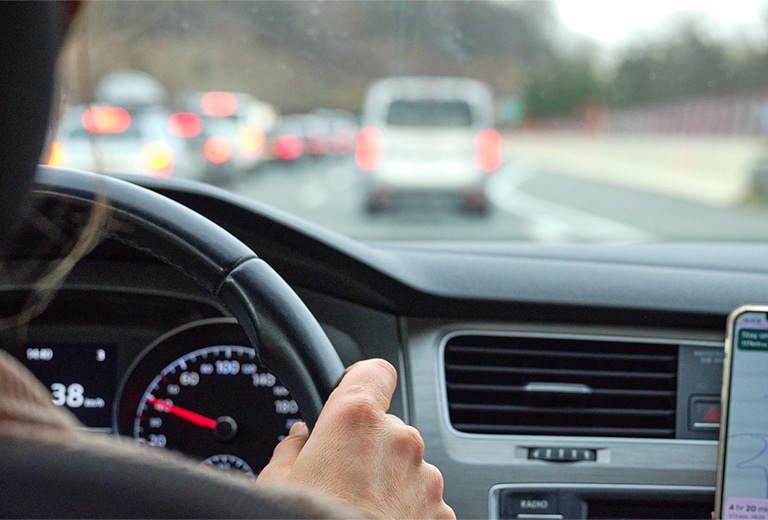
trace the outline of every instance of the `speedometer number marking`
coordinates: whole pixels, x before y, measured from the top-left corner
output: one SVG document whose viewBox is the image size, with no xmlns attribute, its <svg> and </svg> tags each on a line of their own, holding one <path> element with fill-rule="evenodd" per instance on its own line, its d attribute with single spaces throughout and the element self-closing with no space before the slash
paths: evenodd
<svg viewBox="0 0 768 520">
<path fill-rule="evenodd" d="M 220 375 L 237 375 L 240 371 L 240 363 L 235 360 L 232 361 L 224 360 L 215 361 L 216 373 Z"/>
</svg>

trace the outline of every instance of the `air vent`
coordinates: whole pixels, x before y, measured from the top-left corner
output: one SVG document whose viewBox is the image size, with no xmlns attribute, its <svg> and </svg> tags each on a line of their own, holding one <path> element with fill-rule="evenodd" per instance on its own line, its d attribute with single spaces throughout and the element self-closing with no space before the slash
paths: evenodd
<svg viewBox="0 0 768 520">
<path fill-rule="evenodd" d="M 467 433 L 658 438 L 673 438 L 675 429 L 677 345 L 609 338 L 463 335 L 450 338 L 445 345 L 445 371 L 450 421 L 455 429 Z"/>
</svg>

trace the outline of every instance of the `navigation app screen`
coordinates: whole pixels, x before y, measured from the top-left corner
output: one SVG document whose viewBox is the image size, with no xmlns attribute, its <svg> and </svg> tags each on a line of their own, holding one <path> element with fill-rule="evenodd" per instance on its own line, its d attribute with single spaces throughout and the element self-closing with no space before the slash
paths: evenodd
<svg viewBox="0 0 768 520">
<path fill-rule="evenodd" d="M 724 472 L 722 484 L 722 503 L 721 516 L 726 519 L 741 519 L 768 520 L 768 315 L 764 312 L 744 312 L 736 317 L 732 334 L 732 346 L 729 385 L 729 398 L 725 439 Z"/>
</svg>

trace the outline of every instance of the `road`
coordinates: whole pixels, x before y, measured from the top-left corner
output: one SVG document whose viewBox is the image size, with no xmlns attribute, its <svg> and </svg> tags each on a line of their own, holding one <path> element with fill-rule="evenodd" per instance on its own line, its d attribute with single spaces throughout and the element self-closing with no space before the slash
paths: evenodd
<svg viewBox="0 0 768 520">
<path fill-rule="evenodd" d="M 582 132 L 550 131 L 546 132 L 507 132 L 504 137 L 505 157 L 520 160 L 541 169 L 560 172 L 564 175 L 666 195 L 707 205 L 726 207 L 740 203 L 750 193 L 750 170 L 757 160 L 768 152 L 766 139 L 758 136 L 716 135 L 612 134 Z"/>
<path fill-rule="evenodd" d="M 307 161 L 295 166 L 269 165 L 229 186 L 238 194 L 265 202 L 354 238 L 374 240 L 514 240 L 548 242 L 638 242 L 674 240 L 768 240 L 768 207 L 743 204 L 709 204 L 674 195 L 635 188 L 584 176 L 562 175 L 522 160 L 511 159 L 488 180 L 487 195 L 493 206 L 487 216 L 467 214 L 445 205 L 420 204 L 377 215 L 368 215 L 363 209 L 362 173 L 356 170 L 351 159 L 327 158 Z"/>
</svg>

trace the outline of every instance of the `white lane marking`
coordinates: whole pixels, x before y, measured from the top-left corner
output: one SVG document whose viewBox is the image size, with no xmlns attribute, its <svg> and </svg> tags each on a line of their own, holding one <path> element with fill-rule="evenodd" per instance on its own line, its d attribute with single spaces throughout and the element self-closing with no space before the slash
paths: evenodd
<svg viewBox="0 0 768 520">
<path fill-rule="evenodd" d="M 519 186 L 536 175 L 523 162 L 510 164 L 491 178 L 487 186 L 487 196 L 497 206 L 503 210 L 516 215 L 530 222 L 530 232 L 534 239 L 544 241 L 557 241 L 585 239 L 592 241 L 632 242 L 657 240 L 656 236 L 642 229 L 584 211 L 575 209 L 552 202 L 521 192 Z"/>
</svg>

